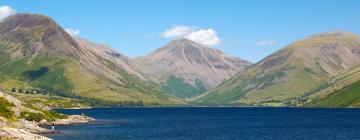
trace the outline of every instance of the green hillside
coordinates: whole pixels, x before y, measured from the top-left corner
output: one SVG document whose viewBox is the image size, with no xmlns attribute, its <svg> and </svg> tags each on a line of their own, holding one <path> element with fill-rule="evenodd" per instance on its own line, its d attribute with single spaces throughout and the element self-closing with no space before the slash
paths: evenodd
<svg viewBox="0 0 360 140">
<path fill-rule="evenodd" d="M 360 66 L 356 66 L 332 79 L 329 83 L 329 86 L 310 96 L 310 101 L 304 104 L 304 106 L 311 107 L 359 107 L 360 105 Z"/>
<path fill-rule="evenodd" d="M 201 80 L 196 79 L 195 83 L 196 85 L 197 86 L 193 86 L 190 84 L 185 82 L 180 78 L 177 77 L 173 75 L 172 75 L 167 79 L 166 84 L 165 84 L 161 86 L 161 89 L 167 93 L 174 95 L 176 97 L 184 99 L 199 95 L 207 91 L 207 89 L 203 84 Z"/>
<path fill-rule="evenodd" d="M 306 98 L 324 88 L 332 77 L 338 76 L 340 72 L 345 71 L 359 63 L 360 41 L 360 37 L 350 33 L 336 32 L 334 33 L 326 33 L 312 36 L 302 40 L 293 43 L 265 58 L 244 71 L 239 73 L 235 76 L 221 84 L 217 87 L 194 99 L 194 103 L 205 104 L 223 104 L 256 105 L 283 106 L 295 106 L 311 98 Z"/>
</svg>

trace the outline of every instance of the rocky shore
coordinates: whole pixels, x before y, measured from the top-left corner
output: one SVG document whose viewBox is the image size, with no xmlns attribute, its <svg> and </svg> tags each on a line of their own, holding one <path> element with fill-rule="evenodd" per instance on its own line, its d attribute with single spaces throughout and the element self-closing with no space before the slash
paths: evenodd
<svg viewBox="0 0 360 140">
<path fill-rule="evenodd" d="M 95 119 L 86 116 L 78 115 L 68 115 L 70 116 L 66 119 L 60 119 L 56 120 L 53 122 L 42 121 L 38 122 L 33 122 L 25 120 L 21 120 L 17 122 L 10 123 L 6 123 L 2 124 L 2 127 L 0 127 L 0 140 L 6 139 L 15 140 L 50 140 L 50 138 L 45 137 L 38 134 L 48 134 L 59 133 L 59 131 L 46 129 L 39 126 L 52 126 L 69 125 L 73 125 L 78 124 L 87 123 L 91 121 L 95 121 Z"/>
<path fill-rule="evenodd" d="M 81 115 L 68 115 L 62 119 L 56 118 L 52 118 L 55 120 L 50 121 L 44 117 L 45 113 L 40 110 L 36 110 L 25 106 L 24 107 L 22 102 L 9 94 L 5 93 L 4 91 L 0 89 L 0 98 L 2 102 L 0 105 L 3 109 L 12 114 L 6 118 L 0 114 L 0 140 L 48 140 L 49 138 L 39 135 L 40 134 L 45 134 L 60 133 L 55 130 L 51 130 L 40 127 L 41 126 L 48 126 L 69 125 L 87 123 L 96 119 Z M 33 121 L 27 121 L 30 120 L 35 120 L 40 117 L 45 118 L 37 122 Z M 33 115 L 26 119 L 26 115 Z"/>
</svg>

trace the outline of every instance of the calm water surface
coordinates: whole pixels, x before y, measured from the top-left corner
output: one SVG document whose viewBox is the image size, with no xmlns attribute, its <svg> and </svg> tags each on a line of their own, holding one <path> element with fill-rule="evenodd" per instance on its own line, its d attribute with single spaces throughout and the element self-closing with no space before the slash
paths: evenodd
<svg viewBox="0 0 360 140">
<path fill-rule="evenodd" d="M 58 110 L 66 114 L 79 114 L 83 113 L 97 119 L 97 121 L 89 124 L 72 126 L 56 126 L 55 129 L 61 131 L 61 134 L 47 135 L 47 136 L 56 140 L 140 140 L 325 140 L 334 140 L 349 139 L 360 140 L 360 109 L 315 109 L 293 108 L 237 108 L 233 107 L 221 108 L 213 108 L 209 107 L 197 108 L 185 108 L 176 107 L 172 108 L 116 108 L 94 109 L 68 110 Z"/>
</svg>

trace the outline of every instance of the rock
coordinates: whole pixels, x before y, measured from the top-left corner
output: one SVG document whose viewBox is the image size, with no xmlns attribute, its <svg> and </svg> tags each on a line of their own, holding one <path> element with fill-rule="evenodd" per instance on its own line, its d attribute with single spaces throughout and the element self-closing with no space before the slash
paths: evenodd
<svg viewBox="0 0 360 140">
<path fill-rule="evenodd" d="M 25 120 L 24 121 L 23 119 L 19 121 L 12 124 L 15 127 L 23 129 L 27 131 L 27 132 L 39 134 L 43 134 L 56 133 L 52 131 L 38 126 L 39 125 L 35 122 L 33 122 Z"/>
<path fill-rule="evenodd" d="M 23 129 L 16 128 L 4 127 L 2 128 L 0 128 L 0 138 L 3 139 L 20 140 L 52 140 L 52 139 L 36 134 L 31 133 Z"/>
</svg>

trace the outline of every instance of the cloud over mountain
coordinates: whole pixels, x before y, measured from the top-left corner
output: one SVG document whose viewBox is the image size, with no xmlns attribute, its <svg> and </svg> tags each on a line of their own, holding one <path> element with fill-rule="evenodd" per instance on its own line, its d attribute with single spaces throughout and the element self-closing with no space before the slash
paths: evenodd
<svg viewBox="0 0 360 140">
<path fill-rule="evenodd" d="M 1 20 L 7 17 L 16 13 L 16 11 L 9 6 L 5 6 L 7 5 L 3 6 L 0 6 L 0 20 Z"/>
<path fill-rule="evenodd" d="M 220 43 L 220 39 L 217 35 L 216 31 L 215 30 L 211 28 L 205 29 L 197 29 L 193 27 L 181 25 L 180 26 L 176 26 L 163 32 L 161 35 L 165 38 L 186 38 L 206 46 L 212 46 L 216 45 Z"/>
<path fill-rule="evenodd" d="M 65 29 L 66 32 L 73 37 L 78 37 L 80 34 L 80 30 L 76 29 L 74 29 L 68 28 L 70 29 Z"/>
</svg>

